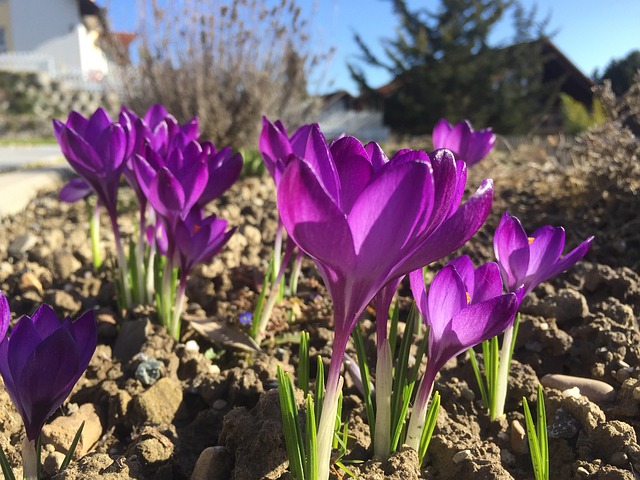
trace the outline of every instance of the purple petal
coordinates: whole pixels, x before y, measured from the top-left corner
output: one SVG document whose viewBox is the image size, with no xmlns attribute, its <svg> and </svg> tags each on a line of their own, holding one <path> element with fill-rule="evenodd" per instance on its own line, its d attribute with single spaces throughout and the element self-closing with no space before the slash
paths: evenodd
<svg viewBox="0 0 640 480">
<path fill-rule="evenodd" d="M 389 162 L 389 160 L 381 148 L 378 144 L 374 142 L 370 142 L 364 147 L 370 159 L 370 161 L 374 169 L 374 172 L 378 171 L 378 170 Z"/>
<path fill-rule="evenodd" d="M 10 308 L 8 300 L 4 294 L 0 291 L 0 343 L 4 342 L 8 329 L 10 322 Z"/>
<path fill-rule="evenodd" d="M 151 188 L 149 194 L 149 201 L 153 206 L 161 215 L 168 216 L 176 215 L 185 210 L 185 196 L 183 188 L 181 184 L 169 170 L 168 168 L 164 167 L 158 171 L 158 174 L 151 184 Z"/>
<path fill-rule="evenodd" d="M 438 121 L 434 127 L 432 135 L 432 141 L 434 149 L 435 150 L 442 148 L 448 148 L 446 143 L 452 129 L 453 128 L 446 119 L 443 118 Z"/>
<path fill-rule="evenodd" d="M 306 125 L 298 129 L 291 138 L 292 149 L 295 155 L 303 159 L 309 164 L 320 180 L 327 192 L 338 202 L 340 197 L 340 192 L 339 179 L 335 164 L 330 154 L 326 141 L 317 124 Z"/>
<path fill-rule="evenodd" d="M 50 335 L 55 331 L 62 327 L 62 323 L 56 314 L 50 306 L 46 304 L 42 304 L 34 313 L 31 318 L 31 322 L 38 333 L 39 338 L 43 339 Z"/>
<path fill-rule="evenodd" d="M 64 185 L 60 192 L 59 197 L 62 202 L 72 203 L 90 196 L 94 192 L 91 186 L 82 178 L 78 177 L 74 177 Z"/>
<path fill-rule="evenodd" d="M 356 200 L 367 185 L 373 175 L 373 169 L 362 146 L 357 140 L 352 137 L 345 137 L 335 142 L 331 149 L 331 152 L 334 159 L 340 180 L 340 184 L 345 186 L 341 192 L 342 196 L 340 205 L 343 212 L 348 215 Z"/>
<path fill-rule="evenodd" d="M 309 166 L 300 160 L 293 160 L 286 169 L 278 187 L 277 201 L 281 220 L 288 233 L 302 250 L 310 256 L 340 272 L 346 272 L 355 268 L 355 255 L 352 236 L 344 214 L 340 211 Z"/>
<path fill-rule="evenodd" d="M 59 141 L 62 152 L 74 170 L 80 175 L 89 180 L 96 177 L 97 172 L 101 171 L 102 161 L 93 147 L 89 145 L 86 141 L 72 130 L 66 127 L 62 127 L 59 132 Z"/>
<path fill-rule="evenodd" d="M 492 261 L 478 267 L 474 273 L 474 289 L 470 292 L 473 305 L 498 296 L 503 292 L 503 285 L 498 265 Z"/>
<path fill-rule="evenodd" d="M 274 124 L 269 121 L 266 117 L 262 117 L 262 129 L 259 141 L 259 149 L 262 154 L 264 162 L 271 176 L 276 179 L 276 165 L 279 160 L 288 158 L 292 151 L 291 143 L 281 122 Z"/>
<path fill-rule="evenodd" d="M 348 217 L 348 221 L 353 237 L 354 246 L 357 256 L 370 265 L 363 264 L 359 266 L 376 270 L 387 265 L 379 261 L 384 258 L 388 261 L 397 261 L 403 247 L 414 236 L 416 227 L 422 224 L 424 219 L 431 213 L 433 193 L 429 165 L 417 162 L 412 162 L 389 168 L 372 180 L 356 201 Z"/>
<path fill-rule="evenodd" d="M 146 197 L 150 196 L 152 185 L 157 175 L 157 172 L 146 159 L 136 154 L 131 161 L 136 175 L 137 183 Z"/>
<path fill-rule="evenodd" d="M 491 209 L 493 194 L 493 182 L 488 178 L 481 185 L 471 198 L 431 234 L 427 238 L 423 239 L 418 247 L 414 251 L 401 265 L 402 271 L 410 271 L 418 269 L 450 254 L 462 246 L 483 224 Z"/>
<path fill-rule="evenodd" d="M 72 322 L 69 322 L 66 326 L 78 347 L 80 365 L 88 365 L 95 350 L 97 342 L 97 324 L 94 311 L 89 310 Z"/>
<path fill-rule="evenodd" d="M 536 285 L 551 278 L 560 273 L 566 270 L 582 259 L 586 254 L 595 237 L 591 236 L 566 255 L 547 271 L 542 274 L 539 278 L 535 277 Z"/>
<path fill-rule="evenodd" d="M 427 300 L 427 310 L 420 312 L 427 325 L 430 327 L 430 347 L 440 342 L 452 318 L 462 310 L 467 308 L 467 292 L 462 279 L 454 267 L 447 265 L 436 274 L 431 284 Z"/>
<path fill-rule="evenodd" d="M 518 288 L 526 276 L 529 262 L 529 247 L 528 238 L 519 220 L 505 212 L 498 226 L 494 235 L 494 252 L 502 274 L 504 284 L 509 291 L 513 291 Z"/>
<path fill-rule="evenodd" d="M 565 239 L 565 230 L 561 227 L 545 226 L 535 231 L 529 239 L 529 261 L 527 271 L 527 276 L 534 275 L 539 272 L 544 272 L 550 270 L 560 257 L 564 249 Z"/>
<path fill-rule="evenodd" d="M 86 127 L 86 132 L 82 136 L 91 144 L 98 140 L 105 130 L 107 130 L 113 122 L 108 113 L 102 108 L 98 108 L 90 118 L 87 126 Z"/>
<path fill-rule="evenodd" d="M 153 104 L 144 115 L 144 120 L 149 127 L 153 130 L 160 124 L 161 124 L 168 115 L 168 112 L 162 104 Z"/>
</svg>

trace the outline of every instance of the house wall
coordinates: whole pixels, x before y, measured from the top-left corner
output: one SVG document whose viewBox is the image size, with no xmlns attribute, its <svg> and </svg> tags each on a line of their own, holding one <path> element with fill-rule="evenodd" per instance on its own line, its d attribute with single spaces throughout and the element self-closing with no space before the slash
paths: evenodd
<svg viewBox="0 0 640 480">
<path fill-rule="evenodd" d="M 54 38 L 64 36 L 71 32 L 80 21 L 79 7 L 76 0 L 9 0 L 13 37 L 13 49 L 17 51 L 34 51 L 42 44 Z"/>
<path fill-rule="evenodd" d="M 13 48 L 13 42 L 10 18 L 10 11 L 9 0 L 0 0 L 0 30 L 2 30 L 1 34 L 4 38 L 4 46 L 0 45 L 0 53 L 6 49 L 6 51 L 11 51 Z"/>
<path fill-rule="evenodd" d="M 56 73 L 61 74 L 92 76 L 101 76 L 108 73 L 108 65 L 104 53 L 96 46 L 97 32 L 88 32 L 82 23 L 77 0 L 9 0 L 13 41 L 13 50 L 20 52 L 30 52 L 49 56 L 53 59 Z"/>
</svg>

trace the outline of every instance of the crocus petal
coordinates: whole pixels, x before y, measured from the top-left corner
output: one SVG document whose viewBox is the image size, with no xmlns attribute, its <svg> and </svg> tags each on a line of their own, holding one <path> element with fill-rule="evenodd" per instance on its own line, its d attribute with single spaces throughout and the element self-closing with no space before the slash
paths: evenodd
<svg viewBox="0 0 640 480">
<path fill-rule="evenodd" d="M 389 160 L 381 148 L 378 144 L 374 142 L 370 142 L 364 147 L 370 159 L 370 160 L 375 172 L 383 166 L 389 162 Z"/>
<path fill-rule="evenodd" d="M 340 196 L 339 177 L 333 159 L 330 154 L 326 141 L 317 124 L 306 125 L 298 129 L 291 138 L 292 149 L 295 155 L 305 160 L 317 175 L 327 192 L 339 203 Z"/>
<path fill-rule="evenodd" d="M 435 150 L 441 148 L 451 148 L 447 146 L 447 140 L 453 127 L 449 123 L 446 119 L 443 118 L 438 121 L 434 127 L 432 135 L 432 142 Z"/>
<path fill-rule="evenodd" d="M 450 254 L 462 246 L 482 225 L 490 212 L 493 198 L 493 182 L 489 179 L 485 179 L 474 195 L 451 216 L 421 243 L 408 258 L 403 261 L 400 267 L 406 271 L 412 271 L 418 269 Z"/>
<path fill-rule="evenodd" d="M 118 177 L 122 169 L 121 167 L 125 159 L 127 143 L 126 135 L 122 126 L 116 124 L 112 124 L 103 130 L 101 135 L 97 138 L 95 148 L 101 157 L 102 161 L 102 166 L 100 170 L 101 176 L 117 175 Z"/>
<path fill-rule="evenodd" d="M 505 294 L 464 308 L 454 315 L 443 330 L 443 334 L 439 339 L 438 348 L 438 357 L 442 362 L 442 364 L 470 348 L 501 333 L 511 324 L 516 312 L 518 305 L 516 294 Z"/>
<path fill-rule="evenodd" d="M 376 270 L 385 264 L 378 261 L 381 255 L 388 255 L 394 258 L 401 254 L 401 249 L 411 238 L 416 226 L 421 225 L 424 219 L 430 215 L 433 202 L 433 185 L 428 164 L 413 162 L 386 169 L 385 174 L 377 175 L 358 198 L 349 215 L 348 220 L 353 237 L 354 248 L 359 258 L 372 263 L 367 267 Z"/>
<path fill-rule="evenodd" d="M 82 136 L 90 143 L 96 142 L 105 130 L 112 124 L 112 120 L 109 115 L 104 109 L 100 107 L 91 115 L 85 132 Z"/>
<path fill-rule="evenodd" d="M 354 203 L 366 186 L 373 175 L 373 168 L 369 161 L 365 150 L 357 139 L 350 137 L 344 137 L 332 144 L 331 151 L 332 155 L 335 161 L 341 184 L 349 187 L 342 189 L 341 208 L 344 213 L 348 215 Z"/>
<path fill-rule="evenodd" d="M 478 267 L 474 273 L 474 287 L 470 293 L 473 304 L 482 302 L 491 298 L 499 296 L 503 290 L 503 285 L 498 265 L 494 262 L 490 262 Z"/>
<path fill-rule="evenodd" d="M 527 276 L 540 272 L 548 271 L 559 259 L 564 249 L 565 239 L 565 230 L 561 227 L 556 227 L 546 226 L 536 230 L 528 240 L 529 244 L 529 261 L 527 271 Z"/>
<path fill-rule="evenodd" d="M 88 180 L 101 170 L 102 165 L 102 161 L 92 146 L 91 146 L 80 136 L 65 126 L 59 130 L 59 143 L 63 154 L 73 169 L 80 175 L 84 177 Z"/>
<path fill-rule="evenodd" d="M 78 373 L 78 358 L 77 347 L 68 331 L 64 329 L 59 329 L 43 339 L 31 353 L 19 378 L 13 377 L 20 390 L 19 397 L 27 418 L 23 418 L 29 440 L 35 440 L 47 418 L 55 412 L 69 394 L 82 372 Z"/>
<path fill-rule="evenodd" d="M 153 104 L 147 111 L 144 116 L 144 120 L 151 129 L 155 129 L 159 124 L 161 124 L 168 115 L 168 112 L 162 104 Z"/>
<path fill-rule="evenodd" d="M 440 342 L 449 323 L 454 316 L 467 307 L 467 293 L 462 279 L 454 267 L 447 265 L 436 274 L 431 284 L 427 301 L 426 317 L 424 320 L 430 328 L 430 343 Z"/>
<path fill-rule="evenodd" d="M 510 292 L 519 287 L 518 280 L 526 277 L 530 256 L 528 238 L 519 220 L 505 212 L 496 230 L 494 237 L 494 253 L 499 264 L 505 285 Z"/>
<path fill-rule="evenodd" d="M 182 185 L 170 171 L 164 166 L 158 173 L 155 179 L 152 181 L 149 196 L 149 201 L 153 206 L 161 215 L 168 216 L 175 215 L 183 210 L 185 203 L 185 196 Z"/>
<path fill-rule="evenodd" d="M 92 188 L 83 178 L 75 177 L 65 184 L 61 190 L 59 196 L 60 200 L 64 202 L 73 203 L 89 196 L 94 192 Z"/>
<path fill-rule="evenodd" d="M 591 236 L 562 258 L 553 266 L 539 276 L 533 277 L 536 284 L 543 282 L 566 270 L 582 259 L 586 254 L 595 237 Z"/>
<path fill-rule="evenodd" d="M 312 257 L 340 272 L 348 272 L 355 267 L 355 254 L 352 236 L 344 214 L 340 211 L 309 166 L 304 161 L 294 160 L 289 164 L 278 186 L 278 208 L 282 222 L 288 233 L 302 250 Z"/>
<path fill-rule="evenodd" d="M 10 322 L 10 310 L 9 303 L 5 295 L 0 292 L 0 344 L 6 337 L 6 336 Z"/>
<path fill-rule="evenodd" d="M 78 348 L 80 365 L 87 365 L 93 355 L 97 341 L 97 324 L 94 311 L 89 310 L 72 322 L 70 320 L 65 326 L 72 336 Z"/>
<path fill-rule="evenodd" d="M 56 314 L 50 306 L 46 304 L 42 304 L 34 313 L 31 318 L 31 322 L 38 333 L 40 339 L 45 338 L 61 327 L 61 323 Z"/>
</svg>

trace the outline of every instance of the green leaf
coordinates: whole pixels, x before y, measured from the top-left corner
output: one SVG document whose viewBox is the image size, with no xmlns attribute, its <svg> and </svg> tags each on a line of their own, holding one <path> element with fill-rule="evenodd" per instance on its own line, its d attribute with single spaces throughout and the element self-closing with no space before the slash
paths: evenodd
<svg viewBox="0 0 640 480">
<path fill-rule="evenodd" d="M 306 450 L 307 454 L 305 468 L 306 466 L 306 479 L 311 480 L 318 480 L 318 459 L 317 452 L 318 448 L 317 441 L 317 433 L 313 400 L 311 394 L 308 393 L 306 403 Z"/>
<path fill-rule="evenodd" d="M 74 437 L 70 447 L 61 465 L 60 470 L 61 471 L 65 470 L 69 464 L 77 447 L 79 441 L 85 424 L 83 420 Z"/>
<path fill-rule="evenodd" d="M 305 396 L 309 393 L 309 333 L 303 330 L 300 335 L 299 359 L 298 372 L 298 386 L 303 392 Z"/>
<path fill-rule="evenodd" d="M 356 351 L 358 364 L 361 376 L 363 388 L 363 399 L 367 414 L 367 420 L 370 430 L 370 438 L 375 438 L 375 411 L 373 403 L 373 399 L 371 389 L 369 368 L 368 367 L 363 337 L 359 325 L 356 325 L 353 331 L 352 336 Z"/>
<path fill-rule="evenodd" d="M 298 412 L 294 388 L 289 375 L 283 372 L 282 368 L 278 365 L 277 372 L 277 376 L 280 404 L 286 447 L 289 460 L 291 473 L 298 480 L 306 480 L 304 467 L 305 463 L 305 452 L 304 444 L 298 419 Z"/>
<path fill-rule="evenodd" d="M 419 461 L 421 465 L 424 459 L 437 422 L 438 413 L 440 408 L 440 396 L 438 392 L 435 392 L 430 403 L 425 421 L 425 425 L 422 432 L 419 447 Z"/>
<path fill-rule="evenodd" d="M 0 466 L 2 470 L 5 480 L 16 480 L 12 470 L 7 458 L 2 448 L 0 448 Z"/>
</svg>

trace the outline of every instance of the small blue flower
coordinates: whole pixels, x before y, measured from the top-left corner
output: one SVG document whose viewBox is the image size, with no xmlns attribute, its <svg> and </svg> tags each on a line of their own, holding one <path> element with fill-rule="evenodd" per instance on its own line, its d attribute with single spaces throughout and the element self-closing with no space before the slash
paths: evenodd
<svg viewBox="0 0 640 480">
<path fill-rule="evenodd" d="M 245 326 L 248 326 L 252 324 L 253 318 L 252 313 L 250 312 L 244 312 L 240 314 L 239 319 L 240 323 Z"/>
</svg>

